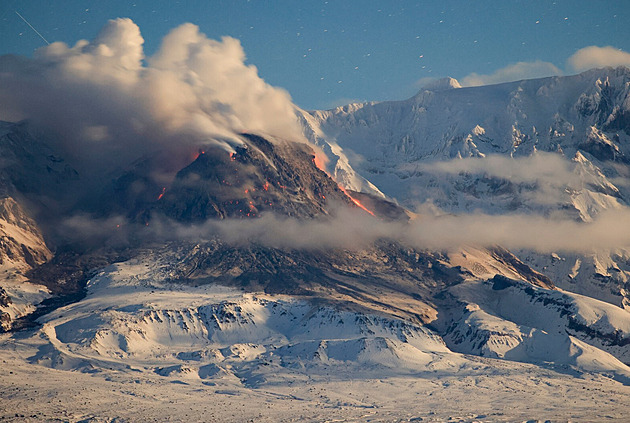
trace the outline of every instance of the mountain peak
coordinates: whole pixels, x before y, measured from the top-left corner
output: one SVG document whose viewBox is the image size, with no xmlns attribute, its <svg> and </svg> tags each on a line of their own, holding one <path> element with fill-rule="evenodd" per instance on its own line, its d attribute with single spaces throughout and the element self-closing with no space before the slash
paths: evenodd
<svg viewBox="0 0 630 423">
<path fill-rule="evenodd" d="M 446 77 L 444 78 L 438 79 L 428 83 L 422 87 L 422 90 L 435 91 L 441 91 L 459 88 L 463 88 L 462 87 L 458 80 L 450 77 Z"/>
</svg>

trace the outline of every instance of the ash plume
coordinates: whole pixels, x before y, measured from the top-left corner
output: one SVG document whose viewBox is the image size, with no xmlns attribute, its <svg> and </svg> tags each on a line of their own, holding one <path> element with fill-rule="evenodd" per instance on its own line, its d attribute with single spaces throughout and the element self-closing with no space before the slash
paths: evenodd
<svg viewBox="0 0 630 423">
<path fill-rule="evenodd" d="M 102 174 L 111 168 L 123 166 L 140 156 L 160 150 L 167 150 L 181 156 L 209 144 L 220 145 L 229 150 L 233 144 L 240 143 L 234 134 L 246 131 L 263 133 L 300 141 L 302 137 L 289 94 L 285 91 L 266 84 L 258 75 L 256 67 L 245 63 L 245 55 L 239 41 L 225 36 L 219 41 L 208 39 L 194 24 L 184 24 L 171 31 L 163 40 L 160 49 L 151 57 L 145 57 L 143 49 L 144 40 L 137 25 L 129 19 L 116 19 L 108 22 L 93 41 L 80 40 L 72 47 L 58 41 L 37 50 L 32 58 L 8 55 L 0 57 L 0 120 L 15 121 L 26 119 L 56 135 L 56 147 L 72 160 L 79 171 L 85 174 Z"/>
</svg>

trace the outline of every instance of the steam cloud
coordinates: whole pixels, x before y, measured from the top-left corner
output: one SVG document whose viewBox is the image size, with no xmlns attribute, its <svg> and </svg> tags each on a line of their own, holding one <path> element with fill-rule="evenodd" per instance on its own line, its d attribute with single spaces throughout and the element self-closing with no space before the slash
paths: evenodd
<svg viewBox="0 0 630 423">
<path fill-rule="evenodd" d="M 160 49 L 154 56 L 145 59 L 142 46 L 144 41 L 136 24 L 129 19 L 116 19 L 109 22 L 92 42 L 81 40 L 73 47 L 57 42 L 37 50 L 33 59 L 14 56 L 0 56 L 0 119 L 11 121 L 27 119 L 34 123 L 55 131 L 65 154 L 72 156 L 88 170 L 107 164 L 125 162 L 157 149 L 173 149 L 198 148 L 208 143 L 221 144 L 227 149 L 240 141 L 233 134 L 245 131 L 258 132 L 295 140 L 303 140 L 289 94 L 285 91 L 266 84 L 258 75 L 256 67 L 244 64 L 245 54 L 238 40 L 226 36 L 220 41 L 208 39 L 195 25 L 185 24 L 173 30 L 164 38 Z"/>
</svg>

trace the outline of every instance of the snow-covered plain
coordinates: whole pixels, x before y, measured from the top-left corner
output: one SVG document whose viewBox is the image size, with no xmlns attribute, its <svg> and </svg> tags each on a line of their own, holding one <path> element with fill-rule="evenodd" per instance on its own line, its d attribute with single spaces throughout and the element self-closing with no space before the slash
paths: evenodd
<svg viewBox="0 0 630 423">
<path fill-rule="evenodd" d="M 565 362 L 559 359 L 564 350 L 548 348 L 533 355 L 526 352 L 520 357 L 491 358 L 451 351 L 433 329 L 383 315 L 372 315 L 335 309 L 320 303 L 279 295 L 272 296 L 213 285 L 190 287 L 168 283 L 169 265 L 155 256 L 148 255 L 106 267 L 89 281 L 87 298 L 39 318 L 43 327 L 0 337 L 0 419 L 7 421 L 306 421 L 595 421 L 623 421 L 627 416 L 630 387 L 624 377 L 630 370 L 611 355 L 576 339 L 573 344 L 585 346 L 589 354 L 567 354 Z M 450 294 L 477 311 L 482 326 L 500 320 L 508 324 L 530 311 L 518 285 L 495 290 L 468 282 L 451 288 Z M 562 298 L 574 305 L 584 319 L 615 325 L 626 334 L 630 320 L 624 311 L 597 301 L 537 288 L 538 294 Z M 506 309 L 497 310 L 496 295 L 509 294 Z M 521 334 L 523 325 L 541 326 L 533 319 L 517 322 Z M 593 320 L 592 309 L 607 317 Z M 519 308 L 525 312 L 510 316 L 507 311 Z M 550 316 L 536 316 L 546 322 L 553 320 Z"/>
</svg>

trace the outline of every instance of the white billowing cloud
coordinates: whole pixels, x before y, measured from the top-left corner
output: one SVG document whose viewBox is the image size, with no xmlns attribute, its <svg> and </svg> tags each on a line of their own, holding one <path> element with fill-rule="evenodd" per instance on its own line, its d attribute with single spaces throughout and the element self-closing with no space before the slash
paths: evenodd
<svg viewBox="0 0 630 423">
<path fill-rule="evenodd" d="M 142 66 L 142 61 L 144 57 L 142 45 L 144 41 L 137 26 L 130 19 L 116 19 L 108 22 L 92 42 L 81 40 L 73 47 L 69 47 L 63 43 L 56 42 L 35 52 L 35 61 L 30 65 L 34 66 L 46 66 L 45 74 L 50 77 L 56 77 L 63 81 L 75 79 L 90 81 L 96 84 L 127 84 L 135 81 Z"/>
<path fill-rule="evenodd" d="M 285 91 L 266 84 L 259 76 L 254 66 L 245 64 L 245 54 L 238 40 L 226 36 L 220 41 L 208 39 L 195 25 L 185 24 L 175 29 L 165 37 L 158 53 L 144 61 L 143 40 L 137 25 L 129 19 L 116 19 L 109 22 L 92 42 L 81 40 L 73 48 L 58 42 L 38 50 L 32 59 L 13 56 L 0 56 L 0 120 L 26 119 L 55 130 L 66 153 L 86 162 L 86 166 L 135 159 L 140 153 L 167 148 L 177 149 L 198 148 L 204 144 L 239 143 L 234 134 L 241 132 L 258 132 L 301 141 L 302 135 L 289 94 Z"/>
<path fill-rule="evenodd" d="M 532 62 L 519 62 L 507 66 L 487 75 L 471 73 L 460 80 L 461 85 L 467 87 L 489 85 L 521 80 L 563 75 L 566 73 L 551 63 L 537 60 Z M 595 68 L 623 66 L 630 66 L 630 53 L 624 51 L 611 46 L 602 47 L 596 46 L 589 46 L 579 50 L 567 60 L 567 72 L 581 72 Z M 431 78 L 426 78 L 419 81 L 425 83 Z"/>
<path fill-rule="evenodd" d="M 481 75 L 476 73 L 472 73 L 463 78 L 460 82 L 462 86 L 466 87 L 475 86 L 489 85 L 528 79 L 540 78 L 550 76 L 563 75 L 563 71 L 551 63 L 538 60 L 532 62 L 520 62 L 506 66 L 488 75 Z"/>
<path fill-rule="evenodd" d="M 238 40 L 230 37 L 223 37 L 221 41 L 212 40 L 200 33 L 198 27 L 192 24 L 184 24 L 174 30 L 164 38 L 162 46 L 155 56 L 149 59 L 149 70 L 150 78 L 155 78 L 151 85 L 155 82 L 162 83 L 164 78 L 186 84 L 187 92 L 181 93 L 181 84 L 160 87 L 167 98 L 176 99 L 176 104 L 168 103 L 151 97 L 152 102 L 166 108 L 166 112 L 154 110 L 160 119 L 169 119 L 175 127 L 189 125 L 202 127 L 217 125 L 237 131 L 259 131 L 292 139 L 301 138 L 301 133 L 289 94 L 285 91 L 268 85 L 258 75 L 256 67 L 244 64 L 245 54 Z M 179 107 L 185 108 L 178 112 Z"/>
<path fill-rule="evenodd" d="M 606 67 L 610 66 L 614 67 L 619 66 L 626 66 L 630 67 L 630 53 L 618 49 L 610 46 L 603 47 L 595 46 L 589 46 L 579 50 L 568 59 L 568 65 L 574 72 L 581 72 L 589 69 Z"/>
<path fill-rule="evenodd" d="M 467 173 L 481 173 L 486 175 L 510 180 L 517 183 L 523 182 L 527 183 L 539 181 L 554 181 L 559 184 L 568 185 L 577 180 L 577 176 L 571 171 L 571 163 L 558 153 L 537 152 L 531 156 L 513 157 L 498 155 L 489 155 L 485 157 L 472 157 L 429 163 L 422 166 L 423 170 L 450 174 Z"/>
<path fill-rule="evenodd" d="M 568 160 L 559 154 L 542 152 L 537 152 L 533 155 L 515 158 L 501 155 L 489 155 L 485 157 L 470 157 L 443 162 L 426 163 L 422 167 L 422 171 L 454 175 L 461 173 L 477 174 L 507 180 L 515 184 L 527 184 L 532 185 L 536 188 L 530 191 L 529 199 L 540 204 L 555 204 L 563 197 L 567 187 L 578 189 L 584 184 L 575 170 L 576 163 Z"/>
</svg>

